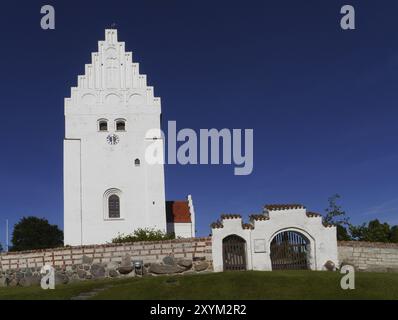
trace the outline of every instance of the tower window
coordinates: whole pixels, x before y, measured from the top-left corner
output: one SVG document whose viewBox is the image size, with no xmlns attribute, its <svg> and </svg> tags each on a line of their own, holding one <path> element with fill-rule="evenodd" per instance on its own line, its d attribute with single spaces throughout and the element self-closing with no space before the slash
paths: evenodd
<svg viewBox="0 0 398 320">
<path fill-rule="evenodd" d="M 123 120 L 117 120 L 116 123 L 116 130 L 119 131 L 125 131 L 125 121 Z"/>
<path fill-rule="evenodd" d="M 109 189 L 104 192 L 103 197 L 104 220 L 111 220 L 115 219 L 116 220 L 123 219 L 123 213 L 121 209 L 122 190 L 115 188 L 111 188 Z"/>
<path fill-rule="evenodd" d="M 108 206 L 109 218 L 120 218 L 120 197 L 114 194 L 108 198 Z"/>
<path fill-rule="evenodd" d="M 108 131 L 108 125 L 107 120 L 99 120 L 98 123 L 98 127 L 99 131 Z"/>
<path fill-rule="evenodd" d="M 137 160 L 136 158 L 134 162 L 135 166 L 140 166 L 140 161 L 137 157 Z"/>
</svg>

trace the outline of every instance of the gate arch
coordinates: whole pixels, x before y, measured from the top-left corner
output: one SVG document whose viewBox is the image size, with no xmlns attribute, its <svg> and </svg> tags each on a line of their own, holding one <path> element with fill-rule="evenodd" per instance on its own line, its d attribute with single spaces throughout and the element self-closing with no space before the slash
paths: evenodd
<svg viewBox="0 0 398 320">
<path fill-rule="evenodd" d="M 233 234 L 226 237 L 222 240 L 223 265 L 224 271 L 232 271 L 245 270 L 247 269 L 246 249 L 246 241 L 241 237 L 237 235 Z"/>
<path fill-rule="evenodd" d="M 293 230 L 286 230 L 278 233 L 272 239 L 270 246 L 270 254 L 272 270 L 303 270 L 310 269 L 310 256 L 311 244 L 309 239 L 304 234 L 299 231 Z"/>
</svg>

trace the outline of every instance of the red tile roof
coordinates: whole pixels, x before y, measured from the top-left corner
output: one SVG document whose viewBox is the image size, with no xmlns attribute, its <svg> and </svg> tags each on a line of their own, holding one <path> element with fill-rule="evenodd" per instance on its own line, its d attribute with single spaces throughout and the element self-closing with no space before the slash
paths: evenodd
<svg viewBox="0 0 398 320">
<path fill-rule="evenodd" d="M 166 201 L 166 218 L 168 223 L 191 223 L 191 214 L 189 208 L 188 201 Z"/>
<path fill-rule="evenodd" d="M 215 221 L 217 222 L 214 222 L 210 225 L 212 229 L 214 229 L 223 228 L 223 224 L 219 221 Z"/>
<path fill-rule="evenodd" d="M 309 217 L 321 217 L 322 215 L 318 213 L 312 212 L 308 212 L 305 214 Z"/>
<path fill-rule="evenodd" d="M 281 210 L 298 209 L 302 209 L 306 208 L 302 205 L 300 204 L 269 204 L 271 205 L 266 205 L 264 206 L 266 210 L 270 211 L 275 210 Z"/>
<path fill-rule="evenodd" d="M 269 220 L 269 217 L 263 214 L 259 215 L 261 214 L 252 214 L 254 215 L 250 215 L 250 220 L 257 220 L 262 221 Z"/>
<path fill-rule="evenodd" d="M 238 214 L 222 214 L 221 217 L 222 220 L 227 219 L 237 219 L 242 218 L 242 216 Z"/>
</svg>

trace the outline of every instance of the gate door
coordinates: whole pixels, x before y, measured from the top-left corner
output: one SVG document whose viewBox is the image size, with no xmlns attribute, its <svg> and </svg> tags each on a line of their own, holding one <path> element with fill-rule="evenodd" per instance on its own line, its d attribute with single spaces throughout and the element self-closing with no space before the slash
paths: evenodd
<svg viewBox="0 0 398 320">
<path fill-rule="evenodd" d="M 230 235 L 223 239 L 223 261 L 224 271 L 239 270 L 246 270 L 246 241 L 242 238 L 236 235 Z"/>
<path fill-rule="evenodd" d="M 308 257 L 309 249 L 309 242 L 307 238 L 300 233 L 292 231 L 287 231 L 279 233 L 275 236 L 271 243 L 270 248 L 271 254 L 270 254 L 272 266 L 272 270 L 278 270 L 289 269 L 294 270 L 305 269 L 309 269 L 309 261 Z"/>
</svg>

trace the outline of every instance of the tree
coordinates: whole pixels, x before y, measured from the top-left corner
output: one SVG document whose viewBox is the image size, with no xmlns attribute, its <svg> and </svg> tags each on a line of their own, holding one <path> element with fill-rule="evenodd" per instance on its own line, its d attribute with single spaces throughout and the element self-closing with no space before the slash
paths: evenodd
<svg viewBox="0 0 398 320">
<path fill-rule="evenodd" d="M 396 225 L 392 227 L 390 233 L 390 242 L 398 243 L 398 226 Z"/>
<path fill-rule="evenodd" d="M 351 236 L 353 240 L 361 241 L 361 239 L 363 239 L 365 231 L 366 227 L 367 228 L 365 223 L 359 226 L 350 225 L 350 230 Z"/>
<path fill-rule="evenodd" d="M 352 226 L 351 228 L 351 232 L 353 236 L 356 240 L 362 241 L 375 242 L 391 242 L 391 234 L 392 236 L 390 225 L 387 223 L 382 223 L 377 219 L 376 219 L 369 222 L 368 225 L 364 224 L 358 227 Z"/>
<path fill-rule="evenodd" d="M 1 242 L 0 245 L 0 253 L 3 252 L 3 248 Z"/>
<path fill-rule="evenodd" d="M 325 209 L 326 213 L 322 221 L 326 224 L 331 224 L 336 225 L 337 233 L 337 240 L 342 241 L 347 241 L 352 239 L 347 229 L 352 225 L 349 223 L 349 219 L 346 215 L 346 213 L 341 206 L 337 204 L 337 200 L 340 199 L 340 195 L 336 194 L 328 198 L 329 207 Z"/>
<path fill-rule="evenodd" d="M 37 249 L 52 248 L 64 245 L 63 244 L 63 232 L 55 225 L 50 225 L 48 220 L 31 216 L 29 217 L 24 217 L 15 225 L 12 237 L 12 241 L 13 245 L 11 249 L 12 251 L 31 250 Z"/>
<path fill-rule="evenodd" d="M 336 226 L 337 238 L 340 241 L 351 241 L 352 239 L 352 238 L 349 232 L 349 229 L 348 229 L 342 225 L 337 224 Z"/>
</svg>

